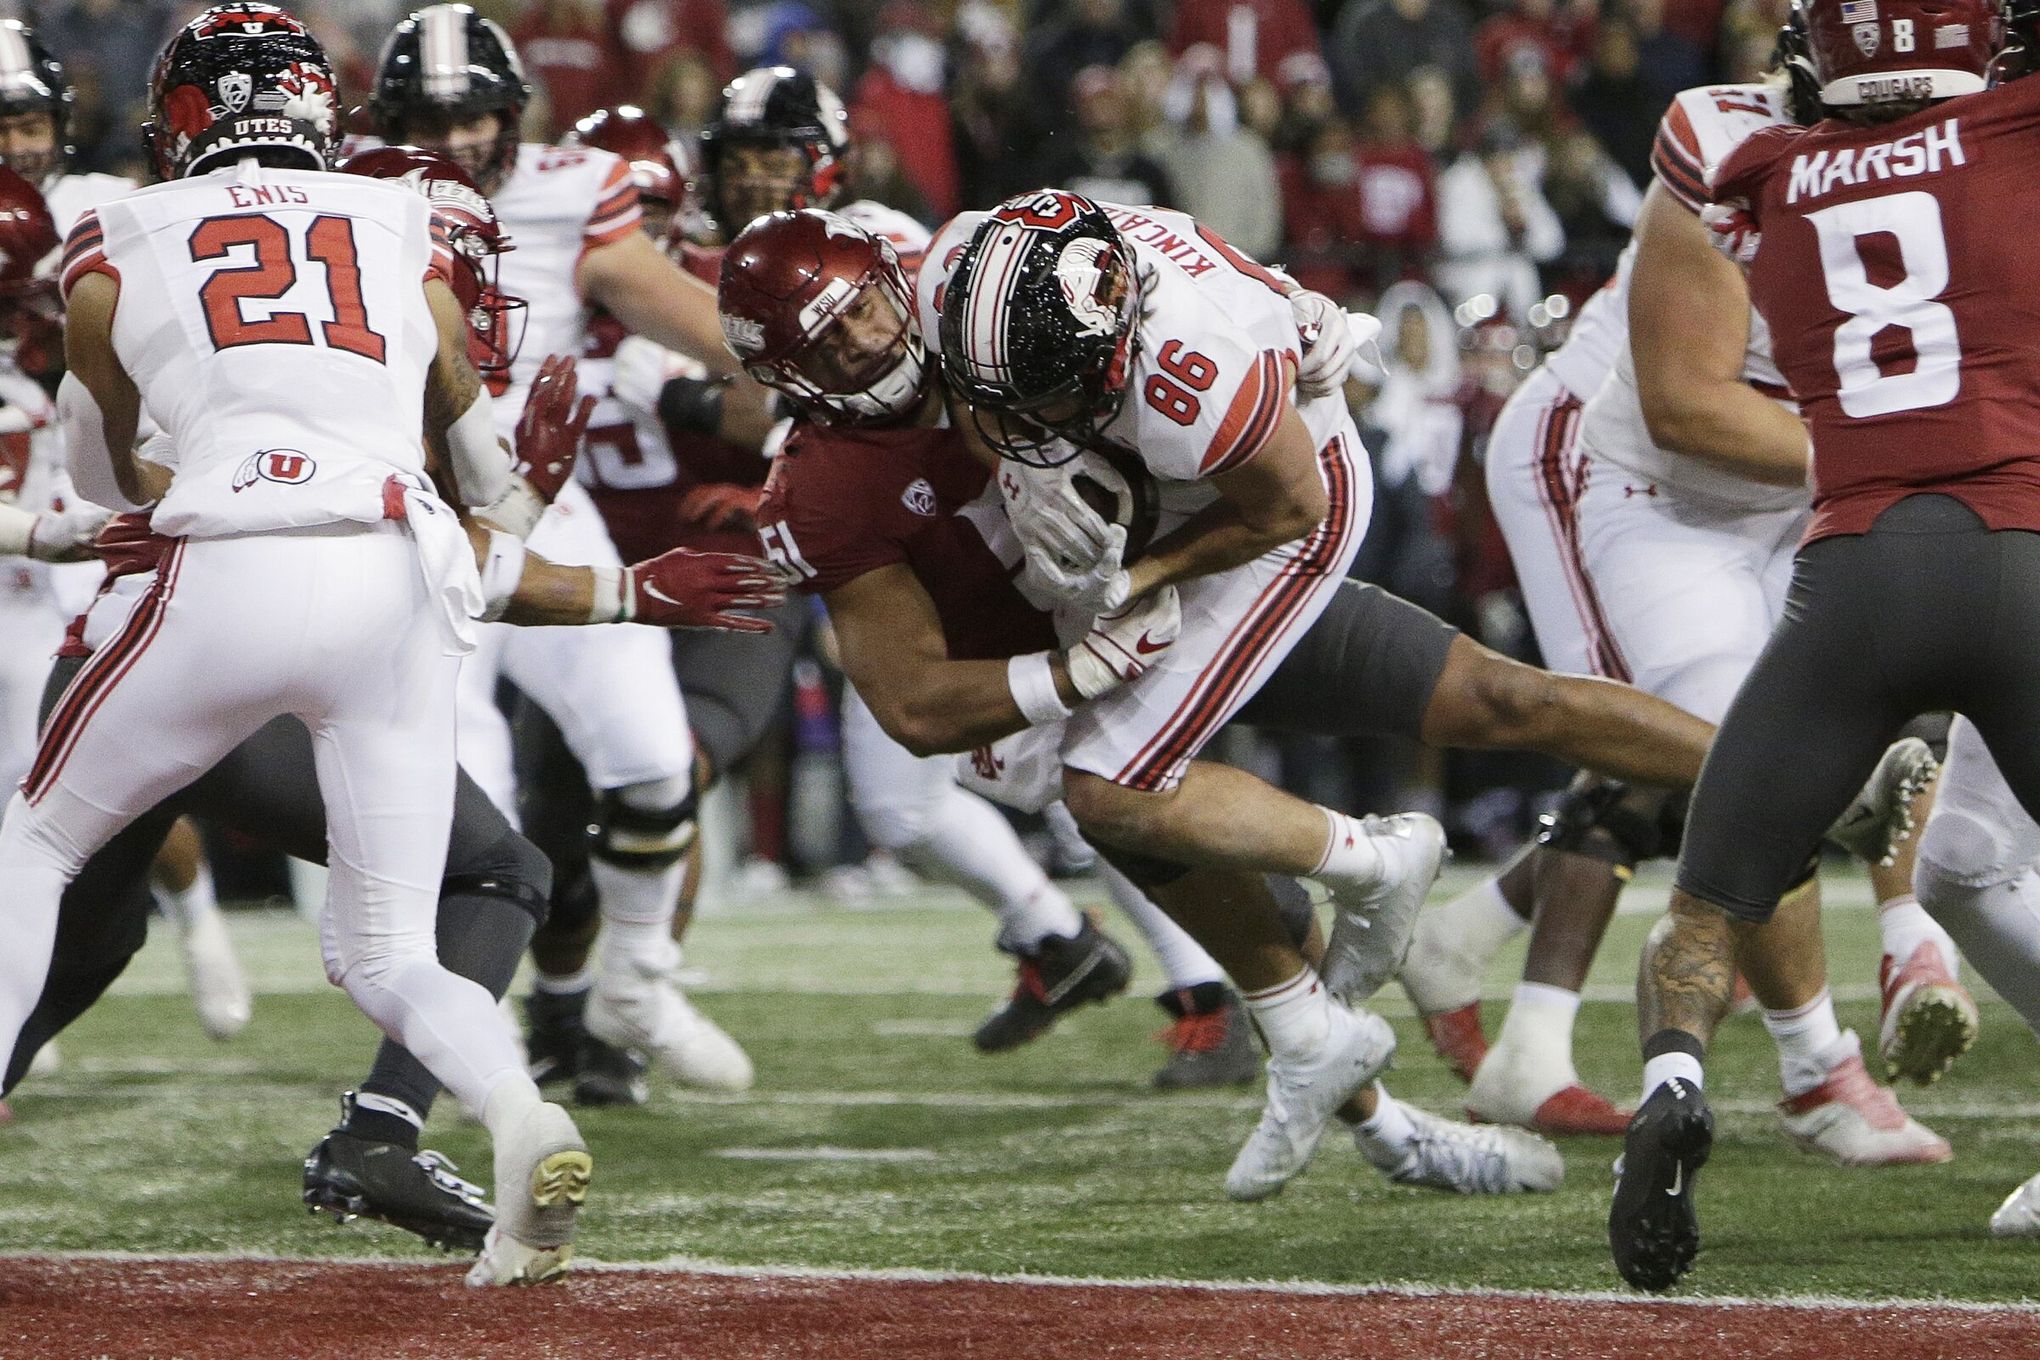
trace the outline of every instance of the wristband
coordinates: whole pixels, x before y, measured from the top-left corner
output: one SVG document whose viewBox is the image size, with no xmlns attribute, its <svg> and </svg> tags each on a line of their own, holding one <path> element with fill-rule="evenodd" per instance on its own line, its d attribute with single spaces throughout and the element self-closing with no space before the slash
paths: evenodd
<svg viewBox="0 0 2040 1360">
<path fill-rule="evenodd" d="M 589 618 L 590 625 L 625 622 L 630 620 L 629 600 L 623 568 L 599 566 L 590 568 L 593 587 L 593 602 Z"/>
<path fill-rule="evenodd" d="M 720 432 L 726 384 L 720 379 L 700 379 L 682 376 L 669 380 L 659 394 L 656 413 L 670 432 L 713 436 Z"/>
<path fill-rule="evenodd" d="M 1062 700 L 1057 690 L 1051 664 L 1051 653 L 1045 651 L 1012 657 L 1008 665 L 1008 686 L 1015 703 L 1031 726 L 1068 719 L 1073 712 Z"/>
<path fill-rule="evenodd" d="M 504 492 L 487 506 L 475 512 L 477 518 L 493 529 L 499 529 L 521 539 L 529 536 L 549 505 L 522 476 L 512 475 Z"/>
<path fill-rule="evenodd" d="M 502 617 L 517 589 L 526 562 L 526 550 L 521 538 L 511 533 L 492 529 L 489 534 L 489 545 L 480 573 L 484 605 L 483 620 L 493 622 Z"/>
</svg>

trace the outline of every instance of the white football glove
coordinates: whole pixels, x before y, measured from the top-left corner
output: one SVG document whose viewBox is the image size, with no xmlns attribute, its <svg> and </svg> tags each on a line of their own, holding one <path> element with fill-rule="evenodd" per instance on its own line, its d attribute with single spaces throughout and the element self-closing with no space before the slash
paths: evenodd
<svg viewBox="0 0 2040 1360">
<path fill-rule="evenodd" d="M 46 511 L 37 515 L 28 535 L 27 556 L 45 562 L 74 562 L 91 559 L 90 545 L 100 530 L 113 516 L 113 511 L 88 502 L 78 502 L 65 509 Z"/>
<path fill-rule="evenodd" d="M 1299 393 L 1308 398 L 1321 397 L 1341 389 L 1359 343 L 1344 309 L 1324 294 L 1306 290 L 1290 294 L 1289 302 L 1303 348 L 1296 382 Z"/>
<path fill-rule="evenodd" d="M 1075 466 L 1066 464 L 1052 468 L 1003 467 L 998 477 L 1001 494 L 1025 555 L 1025 582 L 1043 598 L 1089 615 L 1110 612 L 1125 604 L 1131 588 L 1122 564 L 1127 538 L 1125 527 L 1110 523 L 1089 506 L 1074 489 Z"/>
<path fill-rule="evenodd" d="M 1118 685 L 1134 681 L 1154 666 L 1175 642 L 1181 629 L 1180 601 L 1174 586 L 1164 586 L 1114 613 L 1096 618 L 1088 635 L 1066 653 L 1066 664 L 1072 685 L 1084 699 L 1092 699 Z"/>
<path fill-rule="evenodd" d="M 617 347 L 610 384 L 611 394 L 621 403 L 644 415 L 657 415 L 659 398 L 670 380 L 684 376 L 697 376 L 703 371 L 687 357 L 639 336 L 626 336 Z"/>
</svg>

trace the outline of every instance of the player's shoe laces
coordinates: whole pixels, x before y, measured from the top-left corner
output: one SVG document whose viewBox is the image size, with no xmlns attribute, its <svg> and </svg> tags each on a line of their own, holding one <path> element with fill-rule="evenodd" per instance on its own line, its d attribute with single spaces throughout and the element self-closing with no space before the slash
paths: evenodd
<svg viewBox="0 0 2040 1360">
<path fill-rule="evenodd" d="M 1949 1143 L 1906 1114 L 1890 1089 L 1875 1082 L 1862 1061 L 1853 1030 L 1845 1035 L 1852 1042 L 1849 1056 L 1831 1069 L 1819 1087 L 1779 1102 L 1780 1121 L 1786 1135 L 1805 1149 L 1825 1154 L 1842 1165 L 1865 1167 L 1946 1162 L 1953 1156 Z"/>
<path fill-rule="evenodd" d="M 1000 1052 L 1028 1043 L 1049 1029 L 1060 1015 L 1086 1002 L 1103 1001 L 1124 991 L 1131 979 L 1131 961 L 1123 947 L 1100 930 L 1088 911 L 1075 936 L 1047 936 L 1030 949 L 1014 951 L 1019 959 L 1017 984 L 1006 1003 L 980 1024 L 972 1040 L 982 1052 Z"/>
<path fill-rule="evenodd" d="M 1320 1051 L 1305 1061 L 1270 1058 L 1267 1067 L 1267 1096 L 1260 1122 L 1241 1148 L 1226 1176 L 1226 1193 L 1235 1200 L 1254 1201 L 1274 1196 L 1310 1163 L 1328 1120 L 1355 1094 L 1390 1065 L 1396 1049 L 1396 1036 L 1387 1021 L 1369 1011 L 1356 1012 L 1334 1003 L 1330 1033 Z"/>
<path fill-rule="evenodd" d="M 1709 1158 L 1714 1128 L 1714 1118 L 1700 1089 L 1676 1078 L 1658 1085 L 1629 1123 L 1623 1154 L 1615 1163 L 1616 1185 L 1608 1222 L 1609 1242 L 1617 1269 L 1630 1285 L 1655 1292 L 1670 1289 L 1692 1267 L 1699 1250 L 1699 1228 L 1693 1201 L 1694 1179 Z"/>
<path fill-rule="evenodd" d="M 224 1041 L 239 1033 L 250 1022 L 253 998 L 220 910 L 215 906 L 193 911 L 189 918 L 178 920 L 179 944 L 190 992 L 202 1029 L 212 1039 Z"/>
<path fill-rule="evenodd" d="M 1892 864 L 1897 848 L 1915 831 L 1912 801 L 1932 783 L 1940 768 L 1926 742 L 1909 736 L 1892 744 L 1855 798 L 1828 832 L 1828 838 L 1868 864 Z"/>
<path fill-rule="evenodd" d="M 1481 1020 L 1480 1003 L 1476 1001 L 1452 1010 L 1420 1016 L 1435 1051 L 1462 1081 L 1472 1082 L 1489 1050 Z"/>
<path fill-rule="evenodd" d="M 357 1217 L 379 1220 L 422 1237 L 427 1243 L 450 1250 L 479 1251 L 494 1219 L 480 1188 L 461 1178 L 452 1162 L 436 1151 L 419 1151 L 335 1129 L 304 1160 L 302 1200 L 313 1213 L 328 1212 L 341 1224 Z"/>
<path fill-rule="evenodd" d="M 470 1286 L 538 1284 L 565 1271 L 571 1259 L 576 1216 L 586 1197 L 592 1173 L 592 1160 L 569 1114 L 557 1104 L 537 1104 L 520 1123 L 497 1142 L 495 1157 L 498 1220 L 487 1232 L 479 1257 L 465 1278 Z"/>
<path fill-rule="evenodd" d="M 1393 1183 L 1447 1190 L 1469 1195 L 1496 1195 L 1554 1191 L 1563 1181 L 1564 1161 L 1557 1149 L 1543 1138 L 1516 1129 L 1460 1124 L 1405 1104 L 1404 1109 L 1416 1127 L 1415 1135 L 1399 1149 L 1384 1146 L 1356 1127 L 1355 1142 L 1368 1161 Z"/>
<path fill-rule="evenodd" d="M 1252 1033 L 1252 1026 L 1237 995 L 1223 983 L 1213 982 L 1164 993 L 1156 1000 L 1174 1019 L 1157 1037 L 1171 1048 L 1171 1058 L 1153 1077 L 1157 1089 L 1176 1090 L 1245 1084 L 1261 1074 L 1261 1055 Z"/>
<path fill-rule="evenodd" d="M 1380 850 L 1383 868 L 1378 876 L 1363 879 L 1329 874 L 1316 876 L 1330 893 L 1336 913 L 1320 974 L 1332 995 L 1353 1005 L 1366 1001 L 1402 967 L 1411 943 L 1417 916 L 1447 855 L 1443 826 L 1425 813 L 1408 813 L 1386 818 L 1369 816 L 1359 820 L 1362 831 Z"/>
<path fill-rule="evenodd" d="M 1955 976 L 1938 943 L 1930 939 L 1920 943 L 1901 966 L 1888 954 L 1880 962 L 1880 984 L 1883 1006 L 1878 1050 L 1889 1079 L 1905 1078 L 1925 1086 L 1939 1079 L 1974 1042 L 1979 1032 L 1979 1016 L 1975 1001 Z"/>
<path fill-rule="evenodd" d="M 1993 1236 L 2003 1237 L 2040 1235 L 2040 1175 L 2035 1175 L 2012 1191 L 1992 1215 L 1990 1221 L 1990 1231 Z"/>
<path fill-rule="evenodd" d="M 738 1092 L 751 1088 L 755 1074 L 750 1058 L 734 1039 L 691 1004 L 672 979 L 680 960 L 678 947 L 669 945 L 664 957 L 605 963 L 582 1019 L 590 1037 L 613 1047 L 640 1051 L 678 1081 L 706 1090 Z"/>
</svg>

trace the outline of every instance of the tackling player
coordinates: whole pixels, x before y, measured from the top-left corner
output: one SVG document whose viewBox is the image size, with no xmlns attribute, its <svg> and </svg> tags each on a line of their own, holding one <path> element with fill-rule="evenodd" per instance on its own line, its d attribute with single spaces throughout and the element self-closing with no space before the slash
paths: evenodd
<svg viewBox="0 0 2040 1360">
<path fill-rule="evenodd" d="M 2001 9 L 1987 2 L 1922 5 L 1886 0 L 1866 14 L 1838 0 L 1804 6 L 1811 93 L 1827 118 L 1811 127 L 1767 127 L 1737 146 L 1711 174 L 1723 243 L 1748 266 L 1749 296 L 1776 340 L 1778 363 L 1812 430 L 1814 514 L 1794 566 L 1790 608 L 1729 709 L 1695 796 L 1671 914 L 1638 983 L 1649 1095 L 1630 1128 L 1608 1229 L 1617 1267 L 1633 1285 L 1666 1289 L 1691 1267 L 1699 1246 L 1692 1187 L 1713 1140 L 1699 1062 L 1725 1005 L 1732 968 L 1802 872 L 1822 815 L 1838 806 L 1896 729 L 1920 711 L 1955 708 L 1971 719 L 2025 809 L 2040 807 L 2032 699 L 2040 661 L 2029 624 L 2040 593 L 2040 406 L 2024 311 L 2040 280 L 2024 256 L 2001 249 L 2019 221 L 2014 192 L 2035 172 L 2040 81 L 1991 87 L 2005 43 Z M 1778 429 L 1779 457 L 1802 431 Z"/>
</svg>

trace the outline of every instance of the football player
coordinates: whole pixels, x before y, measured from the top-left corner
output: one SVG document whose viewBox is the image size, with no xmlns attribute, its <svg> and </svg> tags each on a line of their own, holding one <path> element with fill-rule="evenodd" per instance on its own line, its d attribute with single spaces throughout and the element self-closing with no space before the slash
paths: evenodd
<svg viewBox="0 0 2040 1360">
<path fill-rule="evenodd" d="M 1671 911 L 1638 979 L 1648 1095 L 1629 1130 L 1608 1229 L 1617 1267 L 1633 1285 L 1664 1290 L 1690 1269 L 1700 1245 L 1692 1191 L 1713 1139 L 1700 1059 L 1726 1004 L 1734 965 L 1749 969 L 1750 942 L 1804 873 L 1822 814 L 1837 808 L 1899 727 L 1921 711 L 1956 709 L 1970 720 L 2025 810 L 2040 809 L 2030 681 L 2040 668 L 2029 622 L 2040 593 L 2040 465 L 2032 432 L 2040 426 L 2032 352 L 2017 338 L 2040 275 L 2001 243 L 2017 230 L 2020 195 L 2005 189 L 2032 174 L 2040 82 L 1993 85 L 2005 44 L 2003 12 L 1995 3 L 1849 5 L 1837 0 L 1804 5 L 1806 93 L 1825 117 L 1809 128 L 1777 121 L 1742 140 L 1710 171 L 1715 225 L 1730 257 L 1747 265 L 1748 297 L 1774 337 L 1778 366 L 1806 420 L 1748 404 L 1748 458 L 1787 470 L 1811 448 L 1814 507 L 1792 570 L 1791 603 L 1728 711 L 1694 798 Z M 2028 953 L 1992 942 L 1974 955 Z M 2014 912 L 2007 933 L 2031 933 Z"/>
</svg>

